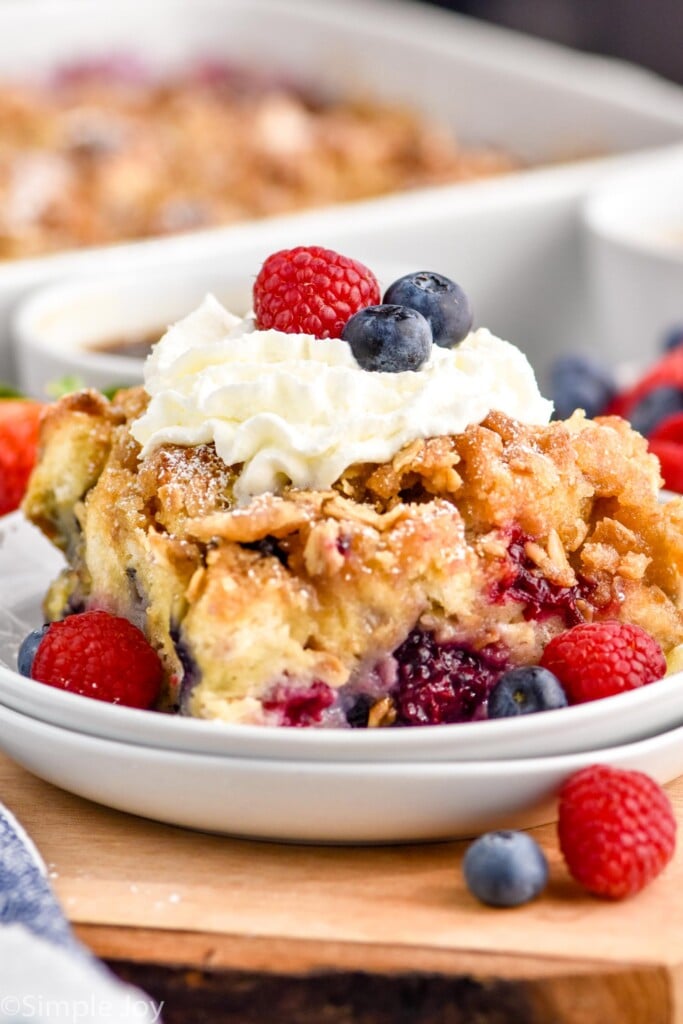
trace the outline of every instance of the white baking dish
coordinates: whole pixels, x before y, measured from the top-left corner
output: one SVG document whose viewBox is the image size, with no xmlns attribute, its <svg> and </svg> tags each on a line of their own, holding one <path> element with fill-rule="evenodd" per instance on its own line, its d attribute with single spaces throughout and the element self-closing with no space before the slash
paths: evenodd
<svg viewBox="0 0 683 1024">
<path fill-rule="evenodd" d="M 590 194 L 582 212 L 586 239 L 587 266 L 589 270 L 590 305 L 605 357 L 640 366 L 654 361 L 661 352 L 663 342 L 672 331 L 683 328 L 683 147 L 676 147 L 638 167 L 615 173 Z"/>
<path fill-rule="evenodd" d="M 584 56 L 420 5 L 387 0 L 180 0 L 118 0 L 105 10 L 92 0 L 6 0 L 0 9 L 0 77 L 36 75 L 69 60 L 125 51 L 163 69 L 207 55 L 278 70 L 331 88 L 364 90 L 405 101 L 454 126 L 463 140 L 492 142 L 530 159 L 558 159 L 569 154 L 592 152 L 594 158 L 517 173 L 498 180 L 439 188 L 260 223 L 200 232 L 193 235 L 0 264 L 0 377 L 14 373 L 5 342 L 8 315 L 19 296 L 39 283 L 76 274 L 105 272 L 108 267 L 140 269 L 181 262 L 250 266 L 275 246 L 313 240 L 341 245 L 366 259 L 428 265 L 456 274 L 471 291 L 482 322 L 546 357 L 554 350 L 564 348 L 583 328 L 583 296 L 576 209 L 587 188 L 609 169 L 635 160 L 634 151 L 667 146 L 683 138 L 683 91 L 645 72 L 610 61 Z"/>
</svg>

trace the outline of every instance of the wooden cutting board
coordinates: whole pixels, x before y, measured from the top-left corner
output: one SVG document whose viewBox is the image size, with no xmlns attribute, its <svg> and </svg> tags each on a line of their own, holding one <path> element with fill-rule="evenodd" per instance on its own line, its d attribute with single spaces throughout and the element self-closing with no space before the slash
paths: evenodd
<svg viewBox="0 0 683 1024">
<path fill-rule="evenodd" d="M 516 910 L 492 910 L 475 903 L 463 886 L 460 863 L 467 843 L 361 848 L 298 846 L 234 840 L 176 829 L 106 809 L 54 789 L 0 756 L 0 798 L 23 822 L 45 858 L 56 892 L 82 939 L 120 974 L 142 986 L 163 1003 L 166 1024 L 212 1022 L 236 1024 L 394 1024 L 508 1024 L 672 1024 L 683 1021 L 683 844 L 663 875 L 634 900 L 612 904 L 585 896 L 565 873 L 552 824 L 533 830 L 550 859 L 550 887 L 538 901 Z M 668 787 L 680 821 L 683 817 L 683 778 Z"/>
</svg>

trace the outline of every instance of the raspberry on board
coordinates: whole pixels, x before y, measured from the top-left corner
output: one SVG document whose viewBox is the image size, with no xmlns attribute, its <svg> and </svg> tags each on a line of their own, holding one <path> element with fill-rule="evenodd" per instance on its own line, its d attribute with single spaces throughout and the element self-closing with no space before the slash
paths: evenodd
<svg viewBox="0 0 683 1024">
<path fill-rule="evenodd" d="M 564 782 L 559 795 L 558 835 L 561 850 L 570 873 L 576 881 L 598 897 L 616 900 L 636 894 L 660 873 L 672 857 L 675 848 L 676 822 L 668 796 L 655 780 L 643 773 L 598 764 L 582 769 Z"/>
<path fill-rule="evenodd" d="M 380 303 L 380 288 L 374 274 L 360 262 L 319 246 L 302 246 L 291 249 L 278 251 L 266 259 L 254 283 L 253 294 L 256 324 L 259 329 L 274 329 L 287 333 L 305 333 L 320 338 L 339 338 L 345 325 L 352 315 L 363 308 Z"/>
<path fill-rule="evenodd" d="M 12 398 L 0 400 L 0 515 L 4 515 L 18 508 L 23 498 L 30 474 L 36 461 L 39 431 L 39 422 L 44 407 L 42 403 L 33 400 Z"/>
<path fill-rule="evenodd" d="M 618 694 L 654 682 L 666 674 L 666 661 L 661 648 L 655 639 L 638 625 L 614 621 L 582 623 L 553 638 L 544 649 L 540 664 L 558 677 L 571 705 Z"/>
<path fill-rule="evenodd" d="M 127 620 L 100 610 L 95 610 L 73 615 L 61 621 L 51 623 L 37 649 L 31 668 L 32 679 L 64 690 L 110 703 L 145 709 L 151 709 L 158 699 L 163 679 L 163 668 L 158 655 L 140 630 Z"/>
</svg>

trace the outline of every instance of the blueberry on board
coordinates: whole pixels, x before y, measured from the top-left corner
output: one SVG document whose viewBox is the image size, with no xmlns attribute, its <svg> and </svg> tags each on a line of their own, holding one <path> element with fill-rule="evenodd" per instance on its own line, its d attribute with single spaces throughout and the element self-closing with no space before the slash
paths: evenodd
<svg viewBox="0 0 683 1024">
<path fill-rule="evenodd" d="M 669 416 L 683 411 L 683 390 L 670 385 L 663 385 L 648 392 L 631 410 L 629 414 L 629 419 L 633 428 L 645 436 L 649 435 L 660 422 Z"/>
<path fill-rule="evenodd" d="M 548 670 L 539 666 L 526 666 L 506 670 L 489 693 L 487 708 L 488 717 L 492 719 L 510 717 L 565 707 L 569 704 L 566 695 L 557 677 Z"/>
<path fill-rule="evenodd" d="M 483 834 L 467 848 L 463 864 L 464 879 L 469 890 L 480 902 L 496 907 L 512 907 L 521 905 L 537 897 L 548 882 L 548 865 L 544 854 L 534 839 L 525 832 L 501 830 Z"/>
<path fill-rule="evenodd" d="M 364 308 L 352 316 L 343 328 L 342 337 L 350 346 L 356 360 L 362 368 L 369 371 L 392 372 L 416 371 L 429 359 L 432 345 L 431 329 L 425 318 L 416 310 L 400 305 L 379 305 Z"/>
<path fill-rule="evenodd" d="M 683 324 L 678 324 L 670 329 L 665 335 L 662 344 L 662 351 L 667 352 L 673 351 L 683 345 Z"/>
<path fill-rule="evenodd" d="M 469 300 L 466 294 L 460 286 L 449 278 L 434 272 L 423 271 L 404 276 L 391 284 L 384 295 L 383 302 L 407 306 L 420 312 L 430 324 L 434 343 L 449 348 L 458 344 L 465 338 L 472 328 L 473 316 Z"/>
<path fill-rule="evenodd" d="M 25 637 L 20 646 L 17 657 L 17 667 L 20 674 L 31 679 L 31 669 L 36 652 L 50 625 L 45 623 L 41 628 L 33 630 Z"/>
<path fill-rule="evenodd" d="M 589 418 L 601 414 L 617 392 L 616 382 L 610 369 L 597 360 L 582 354 L 567 354 L 556 359 L 550 370 L 550 390 L 555 408 L 554 419 L 566 419 L 577 409 L 583 409 Z"/>
</svg>

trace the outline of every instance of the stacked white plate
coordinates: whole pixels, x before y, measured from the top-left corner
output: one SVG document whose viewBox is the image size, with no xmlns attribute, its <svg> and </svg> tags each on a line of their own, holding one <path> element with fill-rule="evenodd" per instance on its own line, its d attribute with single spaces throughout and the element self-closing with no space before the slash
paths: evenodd
<svg viewBox="0 0 683 1024">
<path fill-rule="evenodd" d="M 22 677 L 14 669 L 19 642 L 28 631 L 41 623 L 40 603 L 47 585 L 61 566 L 61 556 L 18 513 L 0 520 L 0 749 L 37 776 L 76 794 L 121 810 L 181 826 L 272 840 L 336 843 L 408 842 L 468 836 L 493 827 L 527 826 L 553 819 L 556 790 L 568 775 L 587 764 L 602 762 L 642 770 L 664 783 L 683 773 L 683 673 L 633 692 L 590 704 L 520 718 L 414 729 L 364 730 L 275 729 L 208 722 L 117 707 L 63 692 Z"/>
</svg>

